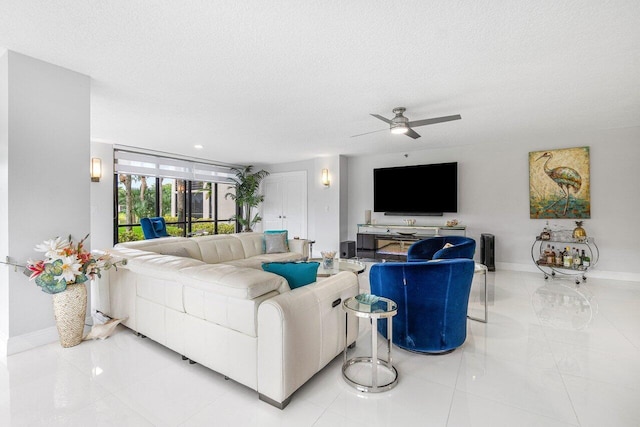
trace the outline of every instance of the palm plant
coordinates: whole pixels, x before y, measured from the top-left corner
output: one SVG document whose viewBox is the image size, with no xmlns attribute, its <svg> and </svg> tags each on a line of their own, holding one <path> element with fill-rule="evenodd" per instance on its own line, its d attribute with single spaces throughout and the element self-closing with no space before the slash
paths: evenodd
<svg viewBox="0 0 640 427">
<path fill-rule="evenodd" d="M 257 213 L 252 218 L 252 208 L 256 207 L 264 200 L 264 196 L 258 193 L 260 184 L 265 177 L 269 175 L 269 172 L 262 170 L 252 173 L 253 165 L 232 169 L 236 176 L 231 179 L 235 182 L 235 186 L 229 186 L 229 189 L 235 189 L 235 193 L 229 192 L 224 196 L 235 201 L 240 210 L 239 214 L 235 217 L 242 227 L 242 232 L 248 232 L 252 231 L 252 226 L 261 221 L 261 217 Z"/>
</svg>

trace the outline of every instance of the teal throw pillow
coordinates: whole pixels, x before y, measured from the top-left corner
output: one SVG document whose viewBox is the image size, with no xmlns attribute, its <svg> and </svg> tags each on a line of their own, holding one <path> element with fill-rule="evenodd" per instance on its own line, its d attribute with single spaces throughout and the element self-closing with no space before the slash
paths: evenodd
<svg viewBox="0 0 640 427">
<path fill-rule="evenodd" d="M 286 279 L 291 289 L 293 289 L 315 282 L 318 268 L 319 266 L 319 262 L 273 262 L 262 264 L 263 270 L 282 276 Z"/>
</svg>

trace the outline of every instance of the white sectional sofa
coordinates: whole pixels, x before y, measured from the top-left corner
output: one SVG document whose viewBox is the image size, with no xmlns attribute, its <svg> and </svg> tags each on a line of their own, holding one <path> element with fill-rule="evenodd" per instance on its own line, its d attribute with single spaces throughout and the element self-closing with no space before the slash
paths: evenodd
<svg viewBox="0 0 640 427">
<path fill-rule="evenodd" d="M 284 278 L 260 269 L 263 262 L 298 260 L 307 257 L 308 246 L 305 240 L 289 240 L 290 253 L 264 254 L 263 233 L 241 233 L 190 238 L 173 237 L 117 244 L 110 252 L 116 257 L 126 258 L 128 265 L 107 271 L 94 287 L 94 308 L 114 318 L 126 319 L 123 324 L 186 357 L 257 391 L 260 399 L 284 409 L 295 391 L 343 351 L 345 344 L 345 316 L 340 302 L 359 293 L 356 274 L 344 272 L 292 290 Z M 348 344 L 354 343 L 357 332 L 357 322 L 351 315 L 348 326 Z"/>
</svg>

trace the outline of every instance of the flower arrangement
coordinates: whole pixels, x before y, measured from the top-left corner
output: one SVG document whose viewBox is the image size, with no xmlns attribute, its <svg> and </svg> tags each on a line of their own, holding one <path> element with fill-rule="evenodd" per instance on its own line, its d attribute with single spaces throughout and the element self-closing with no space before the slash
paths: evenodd
<svg viewBox="0 0 640 427">
<path fill-rule="evenodd" d="M 46 260 L 27 260 L 27 269 L 31 271 L 30 280 L 35 279 L 36 284 L 41 287 L 43 292 L 54 294 L 64 291 L 68 285 L 76 283 L 83 283 L 95 277 L 101 277 L 101 271 L 110 269 L 112 267 L 117 268 L 117 264 L 126 265 L 126 259 L 112 263 L 112 256 L 106 253 L 97 257 L 85 250 L 84 243 L 88 236 L 88 234 L 75 245 L 70 235 L 67 239 L 57 238 L 45 241 L 41 244 L 36 245 L 35 251 L 45 253 Z"/>
</svg>

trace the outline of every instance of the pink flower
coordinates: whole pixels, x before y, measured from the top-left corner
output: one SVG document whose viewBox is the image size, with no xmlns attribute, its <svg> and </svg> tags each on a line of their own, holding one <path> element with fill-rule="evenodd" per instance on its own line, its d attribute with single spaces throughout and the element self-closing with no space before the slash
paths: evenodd
<svg viewBox="0 0 640 427">
<path fill-rule="evenodd" d="M 28 260 L 27 267 L 32 273 L 30 276 L 30 280 L 31 280 L 37 277 L 45 270 L 44 261 L 42 260 L 36 261 Z"/>
</svg>

